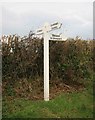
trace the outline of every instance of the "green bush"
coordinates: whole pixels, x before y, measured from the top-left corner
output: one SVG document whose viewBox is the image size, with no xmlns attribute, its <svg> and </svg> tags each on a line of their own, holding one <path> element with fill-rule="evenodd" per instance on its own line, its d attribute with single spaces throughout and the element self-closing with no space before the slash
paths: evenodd
<svg viewBox="0 0 95 120">
<path fill-rule="evenodd" d="M 90 77 L 90 75 L 93 70 L 93 59 L 94 61 L 93 50 L 95 49 L 93 41 L 79 40 L 75 40 L 71 39 L 73 40 L 67 40 L 63 42 L 60 42 L 50 41 L 50 79 L 53 80 L 56 78 L 57 78 L 68 81 L 78 81 L 81 79 Z M 26 40 L 21 40 L 20 42 L 17 36 L 14 40 L 11 36 L 7 45 L 4 41 L 2 44 L 2 74 L 3 80 L 9 80 L 7 79 L 14 80 L 12 81 L 18 80 L 21 78 L 34 78 L 37 76 L 43 77 L 43 39 L 34 38 L 36 39 L 27 38 Z M 13 52 L 10 52 L 10 51 L 12 47 Z"/>
</svg>

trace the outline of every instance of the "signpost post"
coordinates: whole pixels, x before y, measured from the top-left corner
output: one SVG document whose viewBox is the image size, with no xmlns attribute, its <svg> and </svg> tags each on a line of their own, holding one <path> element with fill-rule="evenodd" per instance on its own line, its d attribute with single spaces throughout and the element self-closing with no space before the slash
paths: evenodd
<svg viewBox="0 0 95 120">
<path fill-rule="evenodd" d="M 36 31 L 36 35 L 43 35 L 44 37 L 44 99 L 45 101 L 49 101 L 49 40 L 60 41 L 65 41 L 63 40 L 61 35 L 53 35 L 55 34 L 50 35 L 49 32 L 53 30 L 61 28 L 61 25 L 63 24 L 56 22 L 50 25 L 49 23 L 45 23 L 43 27 L 44 28 L 41 28 Z"/>
</svg>

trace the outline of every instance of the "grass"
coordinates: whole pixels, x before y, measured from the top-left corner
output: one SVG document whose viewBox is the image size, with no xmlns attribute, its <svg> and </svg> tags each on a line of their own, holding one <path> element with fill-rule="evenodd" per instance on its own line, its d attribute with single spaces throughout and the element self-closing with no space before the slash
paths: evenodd
<svg viewBox="0 0 95 120">
<path fill-rule="evenodd" d="M 51 101 L 46 102 L 42 100 L 33 101 L 31 100 L 27 100 L 23 98 L 16 98 L 12 100 L 3 99 L 3 118 L 93 118 L 93 92 L 92 85 L 89 85 L 85 90 L 80 92 L 66 93 L 62 93 L 54 99 L 50 100 Z"/>
</svg>

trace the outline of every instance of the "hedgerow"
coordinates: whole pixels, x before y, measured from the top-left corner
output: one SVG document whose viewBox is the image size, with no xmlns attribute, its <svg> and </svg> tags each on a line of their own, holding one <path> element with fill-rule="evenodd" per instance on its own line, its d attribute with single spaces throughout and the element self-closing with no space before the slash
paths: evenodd
<svg viewBox="0 0 95 120">
<path fill-rule="evenodd" d="M 93 59 L 94 61 L 93 50 L 95 49 L 93 40 L 85 40 L 75 39 L 77 40 L 71 39 L 73 40 L 68 39 L 68 40 L 62 42 L 54 41 L 50 41 L 49 46 L 51 47 L 49 48 L 50 52 L 49 54 L 50 60 L 49 58 L 50 64 L 49 63 L 50 69 L 50 80 L 61 79 L 64 81 L 80 81 L 81 79 L 85 79 L 91 77 L 91 74 L 93 70 Z M 43 78 L 44 71 L 43 68 L 44 61 L 43 50 L 43 39 L 35 38 L 28 38 L 25 40 L 23 40 L 19 41 L 18 35 L 14 40 L 11 36 L 8 40 L 8 43 L 2 42 L 2 75 L 3 81 L 8 80 L 14 81 L 17 80 L 24 78 L 28 79 L 35 78 L 38 76 Z M 12 48 L 12 52 L 11 50 Z"/>
</svg>

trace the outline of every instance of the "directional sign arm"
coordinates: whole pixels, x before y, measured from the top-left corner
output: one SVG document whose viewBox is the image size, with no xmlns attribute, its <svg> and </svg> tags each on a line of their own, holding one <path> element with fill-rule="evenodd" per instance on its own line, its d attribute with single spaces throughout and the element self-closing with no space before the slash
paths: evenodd
<svg viewBox="0 0 95 120">
<path fill-rule="evenodd" d="M 50 39 L 48 40 L 57 41 L 66 41 L 68 39 L 62 34 L 51 34 Z"/>
<path fill-rule="evenodd" d="M 45 33 L 43 32 L 49 32 L 53 30 L 61 28 L 62 24 L 63 23 L 56 22 L 50 25 L 49 23 L 45 23 L 44 25 L 45 26 L 41 28 L 36 30 L 36 35 L 41 35 Z"/>
<path fill-rule="evenodd" d="M 43 28 L 38 29 L 36 31 L 36 35 L 42 35 L 44 33 Z"/>
<path fill-rule="evenodd" d="M 52 30 L 61 28 L 62 24 L 63 23 L 56 22 L 52 24 L 51 23 L 51 28 Z"/>
</svg>

